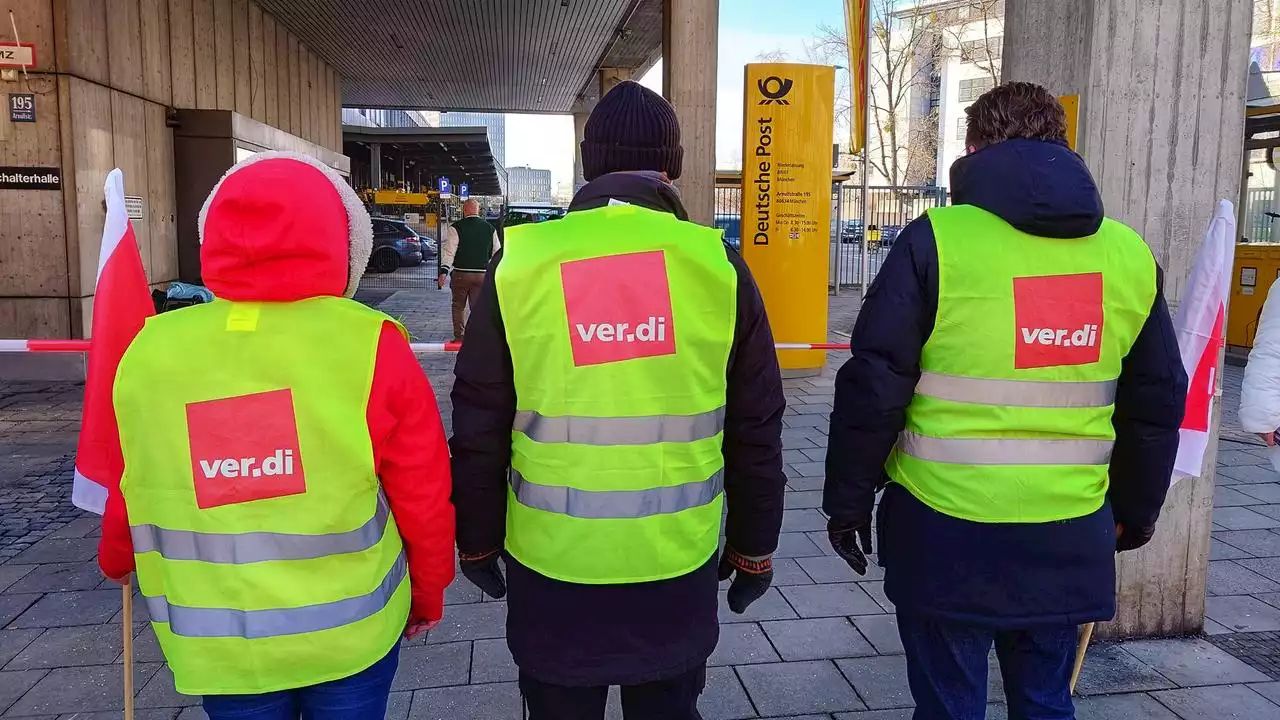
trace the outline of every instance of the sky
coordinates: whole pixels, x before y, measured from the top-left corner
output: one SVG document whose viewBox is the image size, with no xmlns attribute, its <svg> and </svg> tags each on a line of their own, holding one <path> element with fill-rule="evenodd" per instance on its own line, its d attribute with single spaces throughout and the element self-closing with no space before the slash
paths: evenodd
<svg viewBox="0 0 1280 720">
<path fill-rule="evenodd" d="M 717 78 L 717 168 L 730 168 L 740 166 L 744 64 L 757 61 L 760 54 L 781 51 L 796 61 L 805 61 L 805 46 L 823 22 L 837 27 L 843 24 L 843 0 L 807 0 L 787 4 L 786 12 L 780 12 L 778 0 L 720 0 L 720 17 Z M 553 186 L 573 181 L 573 122 L 571 116 L 507 114 L 507 165 L 551 169 Z M 661 92 L 662 67 L 660 62 L 640 82 L 656 91 Z"/>
</svg>

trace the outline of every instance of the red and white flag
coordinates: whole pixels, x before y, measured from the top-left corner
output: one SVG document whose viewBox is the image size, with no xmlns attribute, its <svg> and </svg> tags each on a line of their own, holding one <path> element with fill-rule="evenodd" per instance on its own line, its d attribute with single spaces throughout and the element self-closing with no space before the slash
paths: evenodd
<svg viewBox="0 0 1280 720">
<path fill-rule="evenodd" d="M 122 171 L 115 169 L 108 174 L 105 185 L 106 217 L 99 258 L 81 425 L 76 457 L 72 501 L 79 508 L 103 515 L 109 492 L 117 492 L 123 471 L 123 460 L 112 397 L 112 391 L 117 368 L 125 351 L 154 309 L 134 230 L 126 210 Z"/>
<path fill-rule="evenodd" d="M 1185 414 L 1180 430 L 1179 446 L 1173 476 L 1174 482 L 1186 477 L 1200 477 L 1208 443 L 1212 408 L 1218 382 L 1218 359 L 1223 345 L 1225 313 L 1232 278 L 1236 232 L 1235 212 L 1232 203 L 1223 199 L 1218 205 L 1198 254 L 1175 318 L 1175 328 L 1183 366 L 1189 380 Z"/>
</svg>

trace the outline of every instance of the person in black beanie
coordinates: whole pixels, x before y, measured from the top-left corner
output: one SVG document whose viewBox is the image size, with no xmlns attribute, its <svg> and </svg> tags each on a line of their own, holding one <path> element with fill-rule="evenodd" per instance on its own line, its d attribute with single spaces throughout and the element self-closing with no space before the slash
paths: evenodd
<svg viewBox="0 0 1280 720">
<path fill-rule="evenodd" d="M 698 720 L 697 700 L 706 681 L 706 662 L 718 642 L 718 582 L 728 580 L 727 609 L 739 614 L 768 591 L 784 508 L 781 433 L 785 403 L 773 339 L 759 292 L 743 260 L 713 229 L 692 224 L 671 181 L 680 176 L 683 153 L 675 111 L 661 96 L 629 80 L 602 97 L 586 124 L 581 150 L 585 184 L 560 222 L 511 227 L 503 250 L 494 257 L 455 367 L 452 461 L 460 566 L 464 575 L 492 598 L 508 597 L 507 635 L 530 720 L 602 720 L 609 686 L 618 684 L 627 720 Z M 599 336 L 599 324 L 656 317 L 672 333 L 670 346 L 646 344 L 638 325 L 614 324 Z M 576 315 L 585 309 L 594 318 L 591 332 Z M 725 505 L 724 551 L 716 547 Z"/>
</svg>

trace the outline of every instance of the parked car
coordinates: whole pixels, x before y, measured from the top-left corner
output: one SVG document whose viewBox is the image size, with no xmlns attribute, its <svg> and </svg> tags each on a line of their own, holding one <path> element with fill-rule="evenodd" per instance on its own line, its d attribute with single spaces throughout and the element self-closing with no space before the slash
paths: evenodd
<svg viewBox="0 0 1280 720">
<path fill-rule="evenodd" d="M 543 222 L 553 220 L 558 220 L 566 214 L 566 210 L 558 207 L 530 206 L 522 206 L 514 205 L 509 207 L 503 223 L 503 227 L 510 227 L 522 224 Z"/>
<path fill-rule="evenodd" d="M 420 242 L 422 254 L 424 259 L 435 256 L 438 252 L 437 247 L 437 243 L 435 239 L 422 234 L 418 234 Z"/>
<path fill-rule="evenodd" d="M 741 250 L 741 219 L 739 215 L 723 214 L 716 214 L 714 221 L 714 226 L 722 230 L 724 241 L 736 249 Z"/>
<path fill-rule="evenodd" d="M 880 247 L 890 247 L 904 228 L 904 226 L 898 225 L 887 225 L 882 227 L 880 234 L 880 239 L 879 243 Z"/>
<path fill-rule="evenodd" d="M 861 244 L 863 235 L 863 228 L 861 220 L 850 220 L 845 222 L 841 232 L 840 239 L 842 244 Z"/>
<path fill-rule="evenodd" d="M 404 221 L 375 217 L 372 221 L 373 227 L 373 251 L 369 259 L 368 269 L 377 273 L 390 273 L 402 267 L 415 267 L 423 262 L 423 248 L 422 239 Z"/>
</svg>

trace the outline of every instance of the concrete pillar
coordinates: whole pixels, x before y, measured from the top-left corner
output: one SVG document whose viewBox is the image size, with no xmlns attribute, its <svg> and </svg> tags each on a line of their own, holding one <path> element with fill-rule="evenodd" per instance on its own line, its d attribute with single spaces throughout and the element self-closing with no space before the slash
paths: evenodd
<svg viewBox="0 0 1280 720">
<path fill-rule="evenodd" d="M 583 173 L 583 167 L 581 151 L 581 145 L 584 135 L 585 125 L 592 107 L 581 111 L 575 111 L 573 115 L 575 136 L 574 143 L 574 174 L 573 189 L 575 193 L 586 183 Z"/>
<path fill-rule="evenodd" d="M 371 186 L 374 191 L 381 189 L 382 177 L 382 160 L 381 147 L 380 143 L 370 143 L 370 176 Z"/>
<path fill-rule="evenodd" d="M 691 220 L 707 226 L 712 225 L 714 213 L 716 98 L 719 0 L 664 0 L 663 70 L 665 95 L 674 107 L 681 125 L 684 154 L 682 175 L 677 184 Z"/>
<path fill-rule="evenodd" d="M 1252 0 L 1219 0 L 1213 3 L 1176 0 L 1025 0 L 1006 4 L 1003 79 L 1039 82 L 1057 95 L 1080 95 L 1078 147 L 1098 182 L 1108 214 L 1143 234 L 1165 272 L 1165 291 L 1172 305 L 1178 301 L 1217 199 L 1239 198 L 1244 110 L 1253 4 Z M 1143 550 L 1118 556 L 1118 611 L 1116 619 L 1099 631 L 1112 636 L 1197 634 L 1203 627 L 1216 447 L 1210 450 L 1203 478 L 1178 482 L 1170 491 L 1154 541 Z"/>
<path fill-rule="evenodd" d="M 621 82 L 627 80 L 632 79 L 632 71 L 627 68 L 599 68 L 599 93 L 601 97 L 608 93 L 612 88 Z"/>
</svg>

